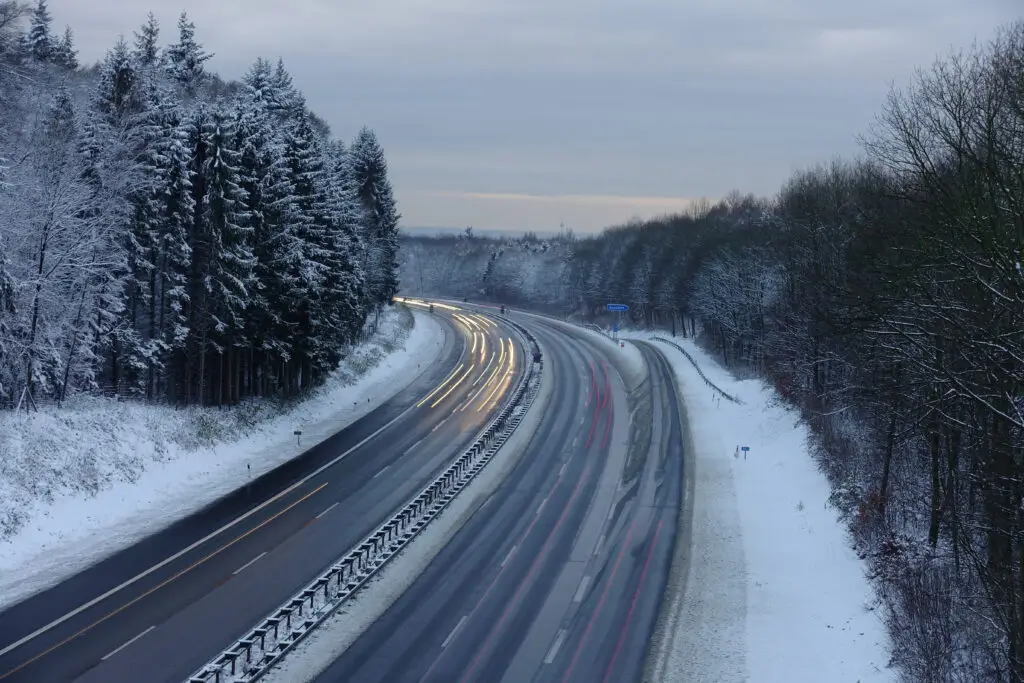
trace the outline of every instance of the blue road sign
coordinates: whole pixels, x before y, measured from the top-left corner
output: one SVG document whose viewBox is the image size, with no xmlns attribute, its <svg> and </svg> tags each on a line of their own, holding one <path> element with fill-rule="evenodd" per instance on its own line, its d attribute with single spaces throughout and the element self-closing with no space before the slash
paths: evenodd
<svg viewBox="0 0 1024 683">
<path fill-rule="evenodd" d="M 614 324 L 612 328 L 614 333 L 619 331 L 619 328 L 617 324 Z"/>
<path fill-rule="evenodd" d="M 742 446 L 741 449 L 742 451 L 747 452 L 751 449 L 750 448 L 749 446 Z"/>
<path fill-rule="evenodd" d="M 625 311 L 629 310 L 628 305 L 620 304 L 607 304 L 607 310 L 612 311 Z"/>
</svg>

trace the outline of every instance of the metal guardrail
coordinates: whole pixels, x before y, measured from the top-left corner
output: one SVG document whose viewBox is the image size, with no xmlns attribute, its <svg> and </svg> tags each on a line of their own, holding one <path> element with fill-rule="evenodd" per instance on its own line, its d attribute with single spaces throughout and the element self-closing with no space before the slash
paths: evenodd
<svg viewBox="0 0 1024 683">
<path fill-rule="evenodd" d="M 710 387 L 716 392 L 731 402 L 742 405 L 742 401 L 721 389 L 705 376 L 703 372 L 692 356 L 678 344 L 668 339 L 661 337 L 653 336 L 652 339 L 669 345 L 677 349 L 687 358 L 694 367 L 699 375 L 705 382 Z"/>
<path fill-rule="evenodd" d="M 536 397 L 543 368 L 543 359 L 536 340 L 522 325 L 503 319 L 529 341 L 532 360 L 508 401 L 498 414 L 478 436 L 474 443 L 442 473 L 389 519 L 331 567 L 271 613 L 259 624 L 187 679 L 187 683 L 254 683 L 345 602 L 354 595 L 391 559 L 413 540 L 431 520 L 437 517 L 489 462 L 518 426 Z"/>
</svg>

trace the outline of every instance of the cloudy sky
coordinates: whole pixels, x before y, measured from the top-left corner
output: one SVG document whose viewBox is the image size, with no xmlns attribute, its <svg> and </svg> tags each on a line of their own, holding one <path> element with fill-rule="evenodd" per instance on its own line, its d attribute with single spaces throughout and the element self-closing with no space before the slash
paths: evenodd
<svg viewBox="0 0 1024 683">
<path fill-rule="evenodd" d="M 999 25 L 1024 17 L 1018 0 L 69 0 L 49 0 L 57 26 L 72 25 L 83 62 L 98 60 L 120 33 L 129 37 L 151 9 L 162 23 L 166 43 L 174 37 L 177 14 L 184 9 L 197 24 L 197 38 L 216 55 L 210 64 L 225 77 L 237 78 L 257 56 L 282 57 L 313 109 L 327 119 L 336 134 L 349 139 L 363 123 L 375 129 L 385 148 L 405 225 L 549 231 L 564 225 L 580 232 L 684 208 L 689 198 L 723 196 L 733 189 L 770 196 L 793 170 L 857 151 L 855 135 L 868 129 L 892 82 L 903 84 L 914 69 L 953 49 L 989 39 Z"/>
</svg>

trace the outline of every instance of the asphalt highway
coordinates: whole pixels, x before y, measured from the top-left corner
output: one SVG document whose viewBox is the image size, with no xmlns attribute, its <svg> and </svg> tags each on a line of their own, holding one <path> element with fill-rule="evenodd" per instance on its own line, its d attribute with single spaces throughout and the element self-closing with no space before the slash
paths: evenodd
<svg viewBox="0 0 1024 683">
<path fill-rule="evenodd" d="M 551 403 L 523 457 L 487 503 L 481 506 L 404 594 L 315 680 L 319 683 L 530 683 L 534 681 L 594 683 L 639 681 L 648 644 L 655 623 L 672 556 L 682 489 L 683 440 L 674 382 L 668 365 L 655 348 L 641 344 L 649 375 L 628 393 L 610 353 L 572 328 L 538 318 L 516 316 L 541 341 L 555 385 Z"/>
<path fill-rule="evenodd" d="M 438 308 L 437 312 L 450 329 L 439 361 L 424 371 L 405 392 L 296 459 L 216 503 L 62 583 L 0 613 L 0 682 L 5 683 L 60 683 L 64 681 L 107 683 L 179 683 L 372 531 L 465 448 L 499 406 L 515 372 L 525 367 L 524 353 L 511 329 L 476 312 Z"/>
</svg>

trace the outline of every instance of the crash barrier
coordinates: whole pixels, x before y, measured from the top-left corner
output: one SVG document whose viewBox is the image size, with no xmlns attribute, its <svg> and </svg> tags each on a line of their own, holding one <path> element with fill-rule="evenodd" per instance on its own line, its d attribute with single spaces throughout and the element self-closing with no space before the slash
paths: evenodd
<svg viewBox="0 0 1024 683">
<path fill-rule="evenodd" d="M 482 431 L 472 445 L 445 470 L 385 523 L 359 543 L 328 570 L 316 578 L 270 614 L 259 624 L 187 679 L 187 683 L 252 683 L 258 680 L 344 603 L 352 597 L 391 559 L 410 543 L 472 480 L 489 462 L 518 426 L 536 397 L 543 369 L 543 359 L 536 339 L 521 325 L 504 320 L 528 341 L 531 360 L 503 408 Z"/>
<path fill-rule="evenodd" d="M 678 344 L 668 339 L 656 336 L 651 339 L 670 345 L 680 351 L 690 362 L 694 367 L 699 375 L 709 387 L 726 399 L 737 404 L 742 404 L 741 400 L 731 395 L 720 388 L 708 379 L 704 374 L 700 367 L 689 353 Z"/>
</svg>

